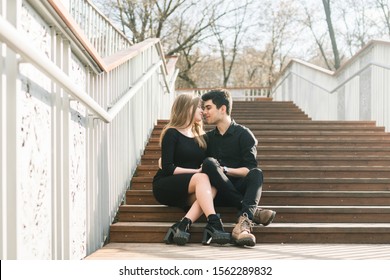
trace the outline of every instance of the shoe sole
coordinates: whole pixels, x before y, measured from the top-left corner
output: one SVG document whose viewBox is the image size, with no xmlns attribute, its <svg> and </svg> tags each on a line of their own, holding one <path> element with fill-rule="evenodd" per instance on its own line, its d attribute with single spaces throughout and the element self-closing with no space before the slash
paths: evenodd
<svg viewBox="0 0 390 280">
<path fill-rule="evenodd" d="M 186 232 L 184 232 L 179 234 L 174 235 L 172 239 L 173 243 L 178 244 L 176 245 L 182 246 L 189 242 L 190 236 L 190 234 Z"/>
<path fill-rule="evenodd" d="M 173 238 L 173 243 L 177 244 L 175 245 L 184 246 L 188 241 L 188 240 L 184 238 L 175 238 L 174 240 Z"/>
<path fill-rule="evenodd" d="M 276 213 L 274 210 L 273 213 L 267 222 L 263 224 L 263 226 L 267 226 L 272 222 L 276 215 Z"/>
<path fill-rule="evenodd" d="M 276 215 L 276 211 L 273 211 L 273 212 L 269 219 L 264 223 L 258 222 L 260 223 L 252 221 L 256 224 L 259 225 L 260 225 L 260 224 L 264 226 L 268 226 L 274 219 Z"/>
<path fill-rule="evenodd" d="M 235 244 L 239 246 L 248 246 L 253 247 L 257 244 L 256 243 L 253 239 L 249 238 L 241 238 L 243 239 L 235 240 Z"/>
</svg>

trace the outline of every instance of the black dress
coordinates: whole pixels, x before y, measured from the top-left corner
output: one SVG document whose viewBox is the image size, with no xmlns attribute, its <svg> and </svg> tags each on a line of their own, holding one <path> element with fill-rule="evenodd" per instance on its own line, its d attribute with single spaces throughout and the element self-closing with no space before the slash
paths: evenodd
<svg viewBox="0 0 390 280">
<path fill-rule="evenodd" d="M 165 205 L 180 207 L 184 209 L 188 209 L 188 188 L 190 180 L 195 173 L 178 174 L 174 175 L 173 173 L 176 167 L 199 169 L 205 157 L 205 150 L 199 147 L 194 138 L 187 137 L 174 128 L 169 128 L 166 132 L 162 141 L 161 151 L 162 169 L 159 169 L 153 179 L 153 194 L 158 202 Z"/>
</svg>

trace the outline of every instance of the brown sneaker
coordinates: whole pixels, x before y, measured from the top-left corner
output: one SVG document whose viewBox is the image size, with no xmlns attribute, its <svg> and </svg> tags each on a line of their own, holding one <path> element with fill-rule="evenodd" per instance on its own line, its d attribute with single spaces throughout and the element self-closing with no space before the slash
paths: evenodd
<svg viewBox="0 0 390 280">
<path fill-rule="evenodd" d="M 255 212 L 252 221 L 257 224 L 261 224 L 264 226 L 266 226 L 270 224 L 273 220 L 276 214 L 276 212 L 272 210 L 264 209 L 258 207 Z"/>
<path fill-rule="evenodd" d="M 252 223 L 249 219 L 246 213 L 245 213 L 241 216 L 240 216 L 237 223 L 233 229 L 232 234 L 232 238 L 237 245 L 242 246 L 249 246 L 253 247 L 256 243 L 256 239 L 254 235 L 252 234 L 251 233 Z"/>
</svg>

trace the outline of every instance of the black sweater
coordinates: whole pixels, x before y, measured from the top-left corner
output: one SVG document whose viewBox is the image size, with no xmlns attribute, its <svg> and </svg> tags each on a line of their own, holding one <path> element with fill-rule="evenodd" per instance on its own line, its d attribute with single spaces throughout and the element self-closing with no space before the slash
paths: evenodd
<svg viewBox="0 0 390 280">
<path fill-rule="evenodd" d="M 187 137 L 174 128 L 169 128 L 166 132 L 162 140 L 161 146 L 161 150 L 162 170 L 160 168 L 156 174 L 155 179 L 172 175 L 176 167 L 198 169 L 201 165 L 206 156 L 206 151 L 200 147 L 194 138 Z"/>
</svg>

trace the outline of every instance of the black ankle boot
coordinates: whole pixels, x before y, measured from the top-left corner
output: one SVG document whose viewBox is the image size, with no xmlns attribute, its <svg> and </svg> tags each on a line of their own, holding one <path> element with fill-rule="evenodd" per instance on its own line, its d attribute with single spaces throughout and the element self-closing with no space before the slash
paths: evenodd
<svg viewBox="0 0 390 280">
<path fill-rule="evenodd" d="M 190 233 L 188 232 L 189 228 L 192 223 L 192 221 L 185 217 L 182 220 L 176 223 L 170 227 L 166 235 L 165 234 L 164 242 L 167 244 L 175 243 L 178 245 L 184 245 L 188 242 L 190 237 Z"/>
<path fill-rule="evenodd" d="M 204 230 L 202 244 L 204 245 L 208 245 L 212 242 L 214 242 L 220 244 L 224 244 L 229 243 L 231 238 L 230 233 L 225 232 L 223 226 L 222 222 L 220 218 L 219 214 L 212 214 L 207 217 L 208 222 Z"/>
</svg>

